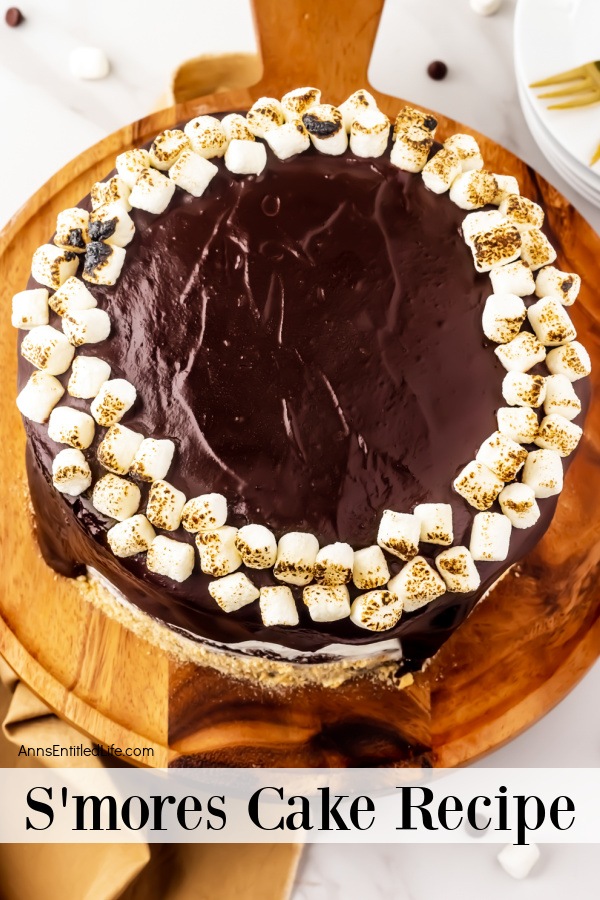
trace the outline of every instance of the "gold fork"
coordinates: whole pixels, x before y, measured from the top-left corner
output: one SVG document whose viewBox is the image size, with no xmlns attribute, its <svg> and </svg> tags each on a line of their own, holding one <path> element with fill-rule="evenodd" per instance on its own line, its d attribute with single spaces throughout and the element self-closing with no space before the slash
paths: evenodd
<svg viewBox="0 0 600 900">
<path fill-rule="evenodd" d="M 540 99 L 569 98 L 557 103 L 549 104 L 548 109 L 563 109 L 580 107 L 590 105 L 600 101 L 600 61 L 595 61 L 530 84 L 530 88 L 542 88 L 557 85 L 570 85 L 563 89 L 555 90 L 544 93 L 538 95 Z"/>
</svg>

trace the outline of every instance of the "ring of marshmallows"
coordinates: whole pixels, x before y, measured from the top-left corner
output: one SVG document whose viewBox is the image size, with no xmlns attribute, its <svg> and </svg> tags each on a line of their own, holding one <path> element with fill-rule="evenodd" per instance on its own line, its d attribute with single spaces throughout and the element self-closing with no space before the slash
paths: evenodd
<svg viewBox="0 0 600 900">
<path fill-rule="evenodd" d="M 455 490 L 476 510 L 469 546 L 453 546 L 452 508 L 448 503 L 419 504 L 411 513 L 383 510 L 375 545 L 356 550 L 342 541 L 321 548 L 314 534 L 292 531 L 279 539 L 264 525 L 227 526 L 227 499 L 216 492 L 188 498 L 166 480 L 175 452 L 175 443 L 134 432 L 121 422 L 136 400 L 136 388 L 123 378 L 112 378 L 109 365 L 99 357 L 76 355 L 76 347 L 106 341 L 111 331 L 110 315 L 100 309 L 86 284 L 115 285 L 136 227 L 128 212 L 134 208 L 161 215 L 178 188 L 200 197 L 220 170 L 214 160 L 222 157 L 227 170 L 241 176 L 261 174 L 267 162 L 267 148 L 282 160 L 307 150 L 312 144 L 319 152 L 376 158 L 387 152 L 391 124 L 367 90 L 359 90 L 338 107 L 322 103 L 318 88 L 300 88 L 279 99 L 262 98 L 244 115 L 198 116 L 181 129 L 159 133 L 149 150 L 133 149 L 116 157 L 117 175 L 91 187 L 92 211 L 72 208 L 59 213 L 54 241 L 33 253 L 32 276 L 42 287 L 18 293 L 13 299 L 13 326 L 27 331 L 20 352 L 35 368 L 16 401 L 21 414 L 47 426 L 50 439 L 67 446 L 52 461 L 53 484 L 58 491 L 74 497 L 92 488 L 92 473 L 83 451 L 91 446 L 98 425 L 105 430 L 96 455 L 106 472 L 93 486 L 90 500 L 97 511 L 117 522 L 106 532 L 109 546 L 118 558 L 145 553 L 148 570 L 180 583 L 190 577 L 196 564 L 194 546 L 169 536 L 180 527 L 194 534 L 201 570 L 213 577 L 208 591 L 222 610 L 229 613 L 258 600 L 265 626 L 295 626 L 300 620 L 290 585 L 303 587 L 303 600 L 314 623 L 326 623 L 348 617 L 358 627 L 381 632 L 396 626 L 403 612 L 415 611 L 447 592 L 468 593 L 481 584 L 476 562 L 506 560 L 513 528 L 532 528 L 540 514 L 538 502 L 561 492 L 563 481 L 562 459 L 575 450 L 583 431 L 573 421 L 582 407 L 572 384 L 590 373 L 590 361 L 566 310 L 579 293 L 580 277 L 554 268 L 555 251 L 541 229 L 545 213 L 538 205 L 520 195 L 516 178 L 488 173 L 474 137 L 455 133 L 430 158 L 437 121 L 430 115 L 406 106 L 399 112 L 392 131 L 391 162 L 401 170 L 421 175 L 428 190 L 449 198 L 467 213 L 461 229 L 478 273 L 489 273 L 493 291 L 485 303 L 481 324 L 506 372 L 501 388 L 506 405 L 497 411 L 497 428 L 453 481 Z M 243 564 L 249 569 L 272 568 L 276 584 L 259 589 L 239 568 Z M 91 401 L 89 414 L 60 403 L 66 389 L 57 378 L 70 368 L 67 395 Z M 419 543 L 441 546 L 433 568 L 419 552 Z M 129 475 L 150 485 L 145 513 L 140 513 L 141 491 Z M 396 557 L 405 565 L 391 579 L 386 554 Z M 62 332 L 48 324 L 50 308 L 62 318 Z M 529 374 L 532 367 L 544 362 L 549 375 Z M 351 581 L 362 592 L 351 602 L 347 585 Z M 527 308 L 522 298 L 536 293 L 537 301 Z M 529 453 L 522 445 L 534 443 L 539 448 Z M 488 511 L 498 499 L 501 513 Z M 527 320 L 533 331 L 520 330 Z M 83 259 L 82 280 L 76 276 Z"/>
</svg>

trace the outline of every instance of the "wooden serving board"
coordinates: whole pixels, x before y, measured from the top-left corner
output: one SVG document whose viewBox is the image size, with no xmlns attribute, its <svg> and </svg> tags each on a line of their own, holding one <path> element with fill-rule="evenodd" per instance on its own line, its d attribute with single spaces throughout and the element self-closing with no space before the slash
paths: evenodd
<svg viewBox="0 0 600 900">
<path fill-rule="evenodd" d="M 460 765 L 477 758 L 521 732 L 561 700 L 597 658 L 600 650 L 600 407 L 593 404 L 582 445 L 568 475 L 553 525 L 537 549 L 478 606 L 411 687 L 399 691 L 397 684 L 360 677 L 333 690 L 322 686 L 271 690 L 235 680 L 196 664 L 179 662 L 85 600 L 77 582 L 58 577 L 42 562 L 25 506 L 24 435 L 11 388 L 16 378 L 16 335 L 8 325 L 11 295 L 26 284 L 33 250 L 52 234 L 57 212 L 76 203 L 112 167 L 117 153 L 146 141 L 175 122 L 202 112 L 246 108 L 261 95 L 281 96 L 287 89 L 308 84 L 320 85 L 326 98 L 339 103 L 352 91 L 367 84 L 366 71 L 383 0 L 363 0 L 354 11 L 340 0 L 261 0 L 255 4 L 264 70 L 261 80 L 246 89 L 220 93 L 153 114 L 111 135 L 60 170 L 14 217 L 0 236 L 2 298 L 0 428 L 2 591 L 0 599 L 0 650 L 21 678 L 57 712 L 104 745 L 154 748 L 154 758 L 136 761 L 159 765 Z M 600 239 L 562 196 L 510 152 L 466 127 L 439 115 L 439 133 L 444 136 L 458 130 L 474 133 L 480 144 L 489 169 L 517 176 L 525 196 L 541 196 L 552 228 L 561 235 L 566 252 L 558 264 L 583 276 L 583 290 L 571 313 L 594 362 L 593 386 L 600 387 L 600 313 L 592 291 L 599 282 Z M 380 107 L 393 117 L 404 100 L 376 94 Z M 194 73 L 186 70 L 186 91 Z M 219 69 L 219 84 L 227 83 Z"/>
</svg>

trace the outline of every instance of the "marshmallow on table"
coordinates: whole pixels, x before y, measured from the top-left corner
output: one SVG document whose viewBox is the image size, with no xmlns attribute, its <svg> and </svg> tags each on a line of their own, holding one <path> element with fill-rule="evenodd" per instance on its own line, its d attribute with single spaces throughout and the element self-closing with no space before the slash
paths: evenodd
<svg viewBox="0 0 600 900">
<path fill-rule="evenodd" d="M 539 300 L 528 308 L 527 314 L 530 323 L 536 335 L 543 345 L 553 347 L 566 343 L 575 339 L 577 335 L 576 330 L 567 312 L 559 301 L 550 297 L 546 297 Z"/>
<path fill-rule="evenodd" d="M 415 173 L 421 172 L 427 162 L 433 141 L 431 134 L 427 129 L 417 126 L 410 126 L 404 130 L 398 131 L 395 136 L 390 156 L 391 163 L 404 171 Z"/>
<path fill-rule="evenodd" d="M 504 367 L 508 371 L 526 372 L 537 364 L 543 362 L 546 358 L 546 352 L 544 346 L 534 335 L 528 332 L 521 332 L 510 341 L 495 348 L 495 353 Z"/>
<path fill-rule="evenodd" d="M 56 232 L 54 239 L 55 245 L 64 250 L 71 250 L 76 253 L 81 253 L 85 251 L 86 245 L 90 238 L 88 229 L 90 214 L 87 210 L 75 207 L 67 209 L 59 213 L 57 217 Z"/>
<path fill-rule="evenodd" d="M 131 189 L 135 184 L 142 171 L 151 165 L 150 156 L 146 150 L 136 148 L 122 153 L 116 158 L 116 167 L 120 180 Z"/>
<path fill-rule="evenodd" d="M 402 568 L 398 575 L 391 579 L 388 585 L 389 591 L 396 595 L 406 612 L 412 612 L 431 602 L 446 592 L 446 585 L 440 576 L 427 562 L 423 557 L 416 556 Z"/>
<path fill-rule="evenodd" d="M 382 516 L 378 531 L 377 540 L 378 545 L 400 559 L 407 561 L 411 559 L 417 554 L 421 531 L 421 524 L 415 515 L 395 512 L 391 510 L 384 510 Z"/>
<path fill-rule="evenodd" d="M 184 507 L 182 514 L 182 525 L 188 532 L 213 531 L 225 525 L 227 518 L 227 502 L 225 497 L 218 493 L 208 493 L 188 500 Z"/>
<path fill-rule="evenodd" d="M 455 179 L 462 171 L 461 161 L 458 155 L 454 150 L 444 147 L 437 152 L 425 165 L 422 170 L 423 181 L 428 189 L 437 194 L 445 193 L 450 187 Z"/>
<path fill-rule="evenodd" d="M 390 577 L 389 569 L 383 552 L 378 545 L 373 545 L 354 552 L 353 571 L 353 581 L 355 586 L 362 590 L 369 590 L 385 585 Z"/>
<path fill-rule="evenodd" d="M 495 14 L 500 8 L 502 4 L 502 0 L 470 0 L 470 5 L 472 10 L 479 15 L 488 16 Z"/>
<path fill-rule="evenodd" d="M 453 482 L 454 489 L 472 506 L 480 510 L 486 510 L 491 506 L 504 486 L 504 482 L 499 478 L 485 465 L 477 461 L 472 461 L 466 465 Z"/>
<path fill-rule="evenodd" d="M 64 389 L 61 383 L 52 375 L 37 370 L 32 372 L 26 384 L 17 396 L 16 404 L 21 414 L 32 421 L 39 423 L 46 423 L 53 409 L 64 394 Z"/>
<path fill-rule="evenodd" d="M 88 448 L 94 439 L 95 431 L 95 424 L 93 418 L 85 412 L 65 406 L 54 408 L 50 415 L 48 423 L 48 436 L 56 442 L 67 444 L 76 449 L 82 450 Z"/>
<path fill-rule="evenodd" d="M 503 223 L 486 232 L 482 232 L 473 236 L 471 247 L 476 270 L 481 273 L 489 272 L 493 267 L 507 263 L 513 262 L 520 256 L 522 239 L 521 235 L 514 225 Z"/>
<path fill-rule="evenodd" d="M 579 293 L 581 285 L 581 278 L 577 274 L 563 272 L 553 266 L 549 265 L 539 269 L 535 282 L 535 292 L 538 297 L 552 297 L 560 302 L 565 306 L 569 306 L 574 303 Z"/>
<path fill-rule="evenodd" d="M 30 329 L 21 344 L 21 355 L 37 368 L 46 372 L 51 375 L 60 375 L 67 371 L 73 359 L 74 353 L 74 348 L 65 335 L 50 325 L 41 325 Z"/>
<path fill-rule="evenodd" d="M 452 508 L 448 503 L 424 503 L 416 506 L 413 513 L 420 524 L 420 541 L 445 546 L 453 543 L 453 531 Z"/>
<path fill-rule="evenodd" d="M 577 341 L 572 341 L 563 345 L 550 350 L 546 357 L 546 362 L 548 369 L 552 375 L 564 375 L 571 383 L 589 375 L 591 371 L 591 363 L 589 355 L 583 345 Z"/>
<path fill-rule="evenodd" d="M 471 247 L 473 246 L 473 238 L 478 234 L 487 232 L 504 223 L 504 218 L 497 209 L 490 210 L 470 212 L 464 219 L 461 226 L 461 231 L 466 244 Z M 497 293 L 509 293 L 511 292 L 497 291 Z"/>
<path fill-rule="evenodd" d="M 190 577 L 193 571 L 195 560 L 194 549 L 191 545 L 159 534 L 152 542 L 147 553 L 146 564 L 149 571 L 167 577 L 172 580 L 181 583 Z"/>
<path fill-rule="evenodd" d="M 351 611 L 349 593 L 346 585 L 328 586 L 314 584 L 305 587 L 303 591 L 303 601 L 307 608 L 311 619 L 315 622 L 324 623 L 336 621 L 349 616 Z"/>
<path fill-rule="evenodd" d="M 104 310 L 97 308 L 75 311 L 65 314 L 62 320 L 63 331 L 71 344 L 76 347 L 86 344 L 95 344 L 107 339 L 111 330 L 111 321 L 109 315 Z"/>
<path fill-rule="evenodd" d="M 80 279 L 74 277 L 70 277 L 64 283 L 49 299 L 49 307 L 61 317 L 69 313 L 75 312 L 80 310 L 91 309 L 97 306 L 97 301 L 93 295 Z"/>
<path fill-rule="evenodd" d="M 143 514 L 138 514 L 116 524 L 107 531 L 107 540 L 113 554 L 120 558 L 126 558 L 147 551 L 156 537 L 156 533 L 147 518 Z"/>
<path fill-rule="evenodd" d="M 351 125 L 350 136 L 350 148 L 353 154 L 362 158 L 378 158 L 384 153 L 387 147 L 390 128 L 390 123 L 388 117 L 378 109 L 370 108 L 357 113 Z"/>
<path fill-rule="evenodd" d="M 283 584 L 275 586 L 265 586 L 260 589 L 259 605 L 262 620 L 265 627 L 282 626 L 294 626 L 299 624 L 299 615 L 291 589 Z"/>
<path fill-rule="evenodd" d="M 343 125 L 342 114 L 336 107 L 325 104 L 320 104 L 314 106 L 302 115 L 302 121 L 310 136 L 311 142 L 316 149 L 327 155 L 340 155 L 346 151 L 348 144 L 348 137 Z"/>
<path fill-rule="evenodd" d="M 198 154 L 186 150 L 181 154 L 176 162 L 169 171 L 169 177 L 174 184 L 196 197 L 202 195 L 218 171 L 217 166 Z"/>
<path fill-rule="evenodd" d="M 498 343 L 506 343 L 516 336 L 519 332 L 527 314 L 525 305 L 521 297 L 511 294 L 492 294 L 487 298 L 482 317 L 482 324 L 484 333 L 488 339 Z"/>
<path fill-rule="evenodd" d="M 141 496 L 138 486 L 132 482 L 113 474 L 107 474 L 100 478 L 94 486 L 92 496 L 92 504 L 97 511 L 108 517 L 122 521 L 135 515 L 139 507 Z"/>
<path fill-rule="evenodd" d="M 114 176 L 104 182 L 97 182 L 92 186 L 90 194 L 92 209 L 96 209 L 102 206 L 116 202 L 120 203 L 127 212 L 131 209 L 129 198 L 131 188 L 123 179 L 118 176 Z"/>
<path fill-rule="evenodd" d="M 433 115 L 414 108 L 409 106 L 404 106 L 398 113 L 395 120 L 393 133 L 395 138 L 401 132 L 406 130 L 412 126 L 427 130 L 432 138 L 434 137 L 438 122 Z M 374 100 L 372 105 L 376 105 Z"/>
<path fill-rule="evenodd" d="M 317 538 L 313 534 L 302 532 L 291 532 L 282 536 L 279 541 L 277 557 L 274 569 L 274 576 L 280 581 L 290 584 L 302 586 L 309 584 L 312 580 L 319 546 Z"/>
<path fill-rule="evenodd" d="M 557 256 L 556 252 L 545 234 L 537 228 L 534 227 L 521 232 L 522 242 L 521 257 L 530 267 L 534 271 L 555 261 Z"/>
<path fill-rule="evenodd" d="M 236 140 L 245 140 L 253 142 L 256 139 L 248 127 L 246 118 L 239 114 L 233 113 L 227 115 L 221 120 L 221 124 L 225 132 L 226 137 L 229 142 Z"/>
<path fill-rule="evenodd" d="M 255 601 L 260 596 L 260 592 L 245 574 L 237 572 L 210 582 L 208 588 L 210 594 L 222 610 L 226 612 L 233 612 Z"/>
<path fill-rule="evenodd" d="M 191 143 L 189 137 L 182 131 L 178 129 L 162 131 L 154 140 L 150 148 L 149 153 L 150 162 L 153 167 L 162 171 L 167 171 L 177 160 L 183 151 L 191 148 Z"/>
<path fill-rule="evenodd" d="M 544 401 L 544 410 L 547 415 L 552 414 L 558 414 L 569 420 L 574 419 L 581 411 L 581 403 L 569 379 L 565 375 L 558 374 L 549 376 L 545 379 L 546 389 L 546 393 Z"/>
<path fill-rule="evenodd" d="M 77 270 L 79 262 L 78 255 L 71 250 L 64 250 L 52 244 L 46 244 L 39 247 L 33 254 L 31 273 L 35 281 L 52 289 L 56 290 L 70 277 L 74 275 Z"/>
<path fill-rule="evenodd" d="M 160 214 L 166 210 L 175 190 L 175 183 L 158 170 L 150 168 L 144 168 L 140 173 L 131 191 L 129 199 L 132 207 L 140 209 L 153 214 Z"/>
<path fill-rule="evenodd" d="M 484 164 L 480 149 L 475 139 L 471 135 L 458 133 L 449 137 L 444 143 L 444 148 L 451 150 L 459 157 L 462 172 L 482 169 Z"/>
<path fill-rule="evenodd" d="M 109 471 L 119 475 L 127 474 L 135 454 L 143 439 L 143 435 L 136 432 L 120 424 L 111 425 L 97 449 L 97 457 L 102 466 Z"/>
<path fill-rule="evenodd" d="M 255 524 L 248 524 L 239 529 L 235 538 L 235 545 L 245 566 L 255 569 L 264 569 L 272 567 L 275 563 L 277 556 L 277 542 L 274 534 L 263 525 Z"/>
<path fill-rule="evenodd" d="M 388 630 L 394 627 L 401 617 L 403 609 L 403 603 L 395 594 L 387 590 L 372 590 L 356 597 L 351 605 L 350 618 L 353 623 L 359 627 L 372 631 L 379 632 Z"/>
<path fill-rule="evenodd" d="M 497 192 L 492 202 L 499 205 L 504 199 L 510 195 L 520 195 L 520 190 L 518 181 L 515 176 L 494 174 L 497 185 Z"/>
<path fill-rule="evenodd" d="M 313 87 L 302 87 L 291 91 L 285 94 L 281 100 L 281 104 L 286 120 L 289 121 L 301 116 L 311 108 L 321 103 L 321 91 Z"/>
<path fill-rule="evenodd" d="M 255 137 L 264 138 L 267 132 L 276 127 L 283 125 L 286 120 L 283 108 L 280 102 L 276 98 L 262 97 L 255 102 L 247 113 L 246 118 L 246 123 L 249 130 Z"/>
<path fill-rule="evenodd" d="M 534 441 L 536 445 L 544 449 L 554 450 L 562 457 L 567 457 L 576 449 L 583 433 L 581 427 L 559 414 L 551 414 L 545 416 L 540 423 L 538 433 Z"/>
<path fill-rule="evenodd" d="M 490 271 L 490 277 L 494 293 L 501 294 L 511 294 L 523 297 L 530 295 L 534 292 L 535 284 L 531 270 L 526 263 L 519 259 L 509 264 L 493 267 Z"/>
<path fill-rule="evenodd" d="M 337 542 L 323 547 L 318 551 L 314 568 L 314 579 L 317 583 L 332 586 L 348 583 L 352 577 L 354 558 L 354 551 L 349 544 L 342 542 Z"/>
<path fill-rule="evenodd" d="M 137 395 L 136 388 L 124 379 L 110 379 L 103 383 L 92 403 L 90 409 L 93 416 L 98 424 L 105 427 L 118 423 L 126 412 L 133 406 Z"/>
<path fill-rule="evenodd" d="M 474 560 L 479 561 L 504 561 L 508 556 L 512 527 L 510 519 L 502 514 L 490 512 L 480 512 L 475 515 L 473 522 L 470 543 L 470 551 Z"/>
<path fill-rule="evenodd" d="M 145 438 L 141 443 L 134 456 L 130 469 L 130 474 L 144 481 L 154 482 L 165 478 L 170 467 L 175 450 L 175 444 L 170 439 L 161 439 Z"/>
<path fill-rule="evenodd" d="M 224 159 L 225 165 L 228 170 L 235 174 L 246 175 L 253 174 L 258 175 L 264 170 L 267 160 L 266 148 L 263 143 L 241 139 L 233 139 L 229 143 Z"/>
<path fill-rule="evenodd" d="M 497 856 L 498 861 L 504 870 L 512 877 L 519 880 L 527 877 L 529 873 L 540 857 L 540 851 L 536 844 L 519 845 L 509 844 L 504 847 Z M 485 0 L 485 2 L 492 2 L 492 0 Z"/>
<path fill-rule="evenodd" d="M 71 448 L 60 451 L 54 459 L 52 465 L 52 478 L 55 489 L 64 494 L 71 496 L 78 496 L 90 487 L 92 480 L 92 474 L 88 463 L 80 450 Z"/>
<path fill-rule="evenodd" d="M 525 449 L 502 433 L 498 431 L 490 436 L 480 447 L 476 455 L 476 461 L 483 464 L 500 479 L 505 482 L 512 481 L 524 464 L 528 454 Z"/>
<path fill-rule="evenodd" d="M 455 546 L 442 551 L 435 559 L 435 564 L 449 592 L 466 593 L 476 590 L 480 584 L 480 577 L 469 549 L 463 546 Z"/>
<path fill-rule="evenodd" d="M 473 170 L 461 173 L 454 181 L 450 189 L 450 199 L 459 207 L 466 210 L 475 210 L 493 202 L 498 192 L 498 185 L 495 174 L 481 170 Z"/>
<path fill-rule="evenodd" d="M 295 119 L 273 128 L 269 129 L 265 134 L 264 138 L 272 151 L 279 159 L 284 160 L 307 150 L 310 146 L 310 139 L 305 127 L 300 119 Z"/>
<path fill-rule="evenodd" d="M 498 430 L 503 434 L 517 443 L 532 443 L 538 431 L 538 417 L 532 408 L 526 407 L 502 407 L 497 410 L 497 416 Z"/>
<path fill-rule="evenodd" d="M 546 498 L 561 493 L 563 485 L 563 469 L 560 455 L 555 450 L 547 449 L 542 449 L 530 452 L 523 468 L 522 482 L 530 487 L 537 498 Z"/>
<path fill-rule="evenodd" d="M 117 246 L 113 246 L 101 241 L 94 241 L 87 245 L 84 261 L 83 278 L 90 283 L 104 285 L 114 285 L 118 279 L 125 261 L 126 250 Z"/>
<path fill-rule="evenodd" d="M 208 159 L 223 156 L 227 148 L 227 138 L 220 120 L 210 115 L 202 115 L 189 121 L 185 126 L 184 131 L 190 142 L 193 151 L 201 157 Z"/>
<path fill-rule="evenodd" d="M 498 500 L 503 513 L 515 528 L 522 529 L 531 527 L 539 520 L 540 512 L 533 489 L 524 483 L 515 482 L 506 486 L 499 496 Z"/>
<path fill-rule="evenodd" d="M 150 522 L 156 527 L 169 531 L 175 530 L 180 526 L 182 512 L 186 499 L 185 494 L 163 479 L 152 482 L 147 503 L 146 515 Z"/>
<path fill-rule="evenodd" d="M 521 231 L 533 228 L 539 229 L 543 225 L 544 217 L 543 209 L 537 204 L 532 201 L 517 194 L 509 194 L 499 203 L 499 212 L 504 216 Z"/>
<path fill-rule="evenodd" d="M 509 371 L 502 381 L 502 394 L 507 403 L 512 406 L 530 407 L 537 408 L 541 406 L 544 401 L 546 393 L 546 379 L 542 376 L 514 371 Z"/>
<path fill-rule="evenodd" d="M 118 202 L 113 202 L 96 208 L 90 215 L 89 228 L 89 239 L 95 241 L 103 241 L 109 244 L 120 247 L 125 247 L 132 241 L 135 231 L 135 226 L 127 210 Z"/>
<path fill-rule="evenodd" d="M 14 295 L 12 299 L 12 312 L 11 323 L 13 327 L 23 330 L 29 330 L 37 326 L 48 325 L 49 317 L 48 290 L 44 288 L 21 291 Z"/>
<path fill-rule="evenodd" d="M 358 113 L 368 109 L 377 108 L 376 102 L 374 98 L 369 92 L 364 89 L 360 89 L 352 94 L 338 107 L 342 116 L 342 121 L 344 129 L 349 135 L 352 123 Z"/>
<path fill-rule="evenodd" d="M 110 73 L 110 64 L 105 52 L 101 48 L 92 46 L 81 46 L 72 50 L 69 55 L 69 69 L 71 74 L 76 78 L 83 80 L 96 80 L 105 78 Z"/>
<path fill-rule="evenodd" d="M 84 399 L 92 399 L 96 397 L 101 387 L 110 377 L 111 370 L 108 363 L 99 358 L 77 355 L 73 360 L 70 377 L 67 386 L 68 393 L 74 397 Z"/>
<path fill-rule="evenodd" d="M 230 574 L 240 567 L 242 563 L 242 558 L 235 544 L 237 533 L 237 528 L 224 525 L 212 531 L 202 531 L 197 533 L 195 540 L 200 556 L 201 569 L 204 573 L 219 577 Z"/>
</svg>

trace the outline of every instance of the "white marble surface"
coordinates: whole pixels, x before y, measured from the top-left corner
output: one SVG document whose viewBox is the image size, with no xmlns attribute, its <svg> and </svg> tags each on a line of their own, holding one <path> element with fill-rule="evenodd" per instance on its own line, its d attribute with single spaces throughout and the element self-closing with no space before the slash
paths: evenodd
<svg viewBox="0 0 600 900">
<path fill-rule="evenodd" d="M 0 119 L 3 123 L 0 162 L 4 174 L 0 196 L 0 224 L 5 223 L 25 199 L 59 167 L 107 133 L 152 109 L 168 85 L 169 75 L 178 60 L 208 52 L 251 50 L 255 45 L 248 0 L 222 0 L 217 4 L 180 0 L 167 9 L 153 0 L 104 0 L 99 6 L 68 0 L 22 0 L 27 23 L 13 31 L 0 22 Z M 518 103 L 512 68 L 512 1 L 506 0 L 500 14 L 486 20 L 472 15 L 467 0 L 388 0 L 385 25 L 371 64 L 370 79 L 375 86 L 445 112 L 481 130 L 517 152 L 562 190 L 599 230 L 600 212 L 585 202 L 551 169 L 530 136 Z M 599 896 L 595 885 L 596 851 L 588 846 L 546 846 L 532 876 L 526 882 L 514 882 L 499 868 L 492 845 L 436 846 L 358 846 L 348 847 L 313 846 L 304 855 L 293 900 L 430 900 L 441 897 L 452 900 L 521 898 L 527 900 L 561 900 L 577 886 L 583 899 Z M 600 689 L 600 666 L 596 666 L 569 697 L 542 721 L 481 764 L 497 766 L 600 766 L 600 719 L 593 714 Z M 67 52 L 80 43 L 101 45 L 110 55 L 112 70 L 108 79 L 97 82 L 75 82 L 68 73 Z M 432 58 L 445 59 L 451 70 L 445 82 L 432 82 L 423 72 Z M 155 56 L 147 56 L 148 46 L 157 48 Z"/>
</svg>

